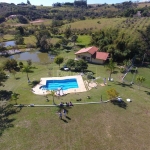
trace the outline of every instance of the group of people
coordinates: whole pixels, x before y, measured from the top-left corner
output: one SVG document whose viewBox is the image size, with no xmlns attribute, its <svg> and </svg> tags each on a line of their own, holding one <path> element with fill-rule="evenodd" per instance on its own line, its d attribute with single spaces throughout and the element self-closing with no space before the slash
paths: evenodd
<svg viewBox="0 0 150 150">
<path fill-rule="evenodd" d="M 64 104 L 65 103 L 61 102 L 60 105 L 62 108 L 65 104 L 67 107 L 69 107 L 73 106 L 72 102 L 67 102 Z"/>
</svg>

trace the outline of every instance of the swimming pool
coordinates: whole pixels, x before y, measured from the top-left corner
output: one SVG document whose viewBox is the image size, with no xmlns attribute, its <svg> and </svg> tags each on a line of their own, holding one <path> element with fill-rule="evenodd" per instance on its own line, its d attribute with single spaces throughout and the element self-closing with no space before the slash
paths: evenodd
<svg viewBox="0 0 150 150">
<path fill-rule="evenodd" d="M 67 79 L 55 80 L 57 79 L 53 80 L 46 80 L 46 85 L 42 86 L 41 88 L 45 89 L 46 90 L 56 90 L 60 89 L 65 90 L 74 88 L 78 88 L 78 84 L 76 78 L 70 78 L 72 79 Z"/>
</svg>

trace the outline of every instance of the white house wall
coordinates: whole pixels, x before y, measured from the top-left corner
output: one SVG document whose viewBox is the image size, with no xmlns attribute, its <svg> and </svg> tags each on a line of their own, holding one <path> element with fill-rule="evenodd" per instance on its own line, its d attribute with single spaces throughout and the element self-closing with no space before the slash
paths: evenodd
<svg viewBox="0 0 150 150">
<path fill-rule="evenodd" d="M 92 62 L 98 64 L 103 64 L 105 62 L 103 60 L 97 59 L 93 59 L 92 57 Z"/>
<path fill-rule="evenodd" d="M 91 61 L 91 54 L 87 53 L 83 53 L 81 54 L 76 54 L 76 58 L 78 59 L 82 59 L 84 57 L 90 57 L 89 61 Z M 79 58 L 79 56 L 80 56 L 80 57 Z"/>
</svg>

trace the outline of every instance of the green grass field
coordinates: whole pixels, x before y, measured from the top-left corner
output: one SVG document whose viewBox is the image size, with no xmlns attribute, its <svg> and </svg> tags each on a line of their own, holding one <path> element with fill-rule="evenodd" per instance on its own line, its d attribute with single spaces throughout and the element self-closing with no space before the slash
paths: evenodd
<svg viewBox="0 0 150 150">
<path fill-rule="evenodd" d="M 106 27 L 108 28 L 112 27 L 111 28 L 115 27 L 123 21 L 127 19 L 123 18 L 113 18 L 109 19 L 105 18 L 100 18 L 102 19 L 89 19 L 80 21 L 76 21 L 76 22 L 65 25 L 61 28 L 64 30 L 65 29 L 67 25 L 71 25 L 71 28 L 74 29 L 84 29 L 84 28 L 88 29 L 93 28 L 93 30 L 97 30 L 101 29 L 105 27 L 106 29 Z M 100 23 L 97 22 L 99 21 Z"/>
<path fill-rule="evenodd" d="M 146 87 L 150 89 L 150 77 L 149 79 L 150 75 L 150 68 L 140 67 L 138 69 L 137 67 L 138 73 L 136 74 L 129 72 L 126 77 L 125 80 L 129 81 L 130 83 L 133 79 L 135 81 L 133 81 L 136 85 L 140 85 L 139 84 L 136 79 L 138 75 L 141 76 L 142 76 L 146 79 L 145 80 L 142 84 L 142 86 Z"/>
<path fill-rule="evenodd" d="M 124 104 L 120 105 L 119 103 L 111 103 L 76 105 L 68 110 L 68 118 L 64 118 L 60 121 L 57 112 L 60 108 L 56 107 L 25 107 L 21 109 L 13 107 L 5 108 L 5 111 L 8 115 L 6 120 L 1 120 L 1 123 L 5 122 L 5 127 L 0 126 L 0 130 L 3 131 L 0 140 L 1 143 L 0 148 L 3 150 L 13 149 L 12 150 L 20 149 L 24 150 L 29 149 L 43 149 L 47 150 L 52 149 L 70 149 L 74 150 L 77 149 L 81 150 L 86 149 L 137 149 L 150 149 L 149 139 L 150 137 L 149 133 L 150 99 L 150 90 L 142 87 L 138 91 L 138 86 L 135 85 L 131 86 L 130 85 L 121 83 L 121 75 L 119 72 L 112 75 L 114 82 L 107 82 L 107 86 L 100 86 L 100 83 L 103 83 L 103 77 L 107 78 L 109 73 L 105 70 L 104 66 L 100 65 L 89 64 L 88 70 L 94 71 L 94 77 L 101 77 L 97 80 L 98 84 L 97 88 L 83 93 L 77 93 L 71 94 L 58 98 L 55 97 L 55 103 L 58 104 L 61 102 L 67 102 L 71 101 L 75 103 L 77 99 L 82 98 L 81 103 L 90 101 L 99 102 L 102 94 L 103 100 L 107 100 L 108 99 L 106 91 L 111 88 L 115 88 L 124 101 Z M 52 97 L 48 95 L 49 102 L 46 101 L 46 97 L 36 95 L 31 92 L 31 87 L 37 82 L 39 82 L 41 77 L 56 76 L 61 72 L 61 76 L 78 74 L 75 72 L 68 72 L 60 71 L 58 65 L 53 63 L 49 64 L 39 63 L 33 63 L 34 68 L 33 71 L 35 72 L 28 74 L 32 84 L 28 84 L 26 74 L 20 72 L 16 74 L 16 80 L 13 75 L 7 72 L 10 76 L 6 82 L 4 87 L 0 87 L 0 90 L 5 90 L 15 92 L 19 94 L 18 104 L 52 104 Z M 63 51 L 61 54 L 65 59 L 65 61 L 70 58 L 74 58 L 74 52 L 67 53 Z M 128 97 L 133 101 L 127 104 L 126 100 Z M 6 59 L 4 58 L 0 59 L 0 65 Z M 89 94 L 92 99 L 86 99 Z M 12 101 L 10 103 L 14 104 L 16 102 Z"/>
<path fill-rule="evenodd" d="M 36 40 L 35 36 L 31 36 L 27 37 L 24 37 L 24 42 L 26 45 L 29 44 L 36 45 Z"/>
<path fill-rule="evenodd" d="M 86 35 L 81 35 L 83 36 L 79 35 L 77 40 L 77 44 L 79 44 L 87 46 L 90 44 L 91 38 L 90 36 Z"/>
</svg>

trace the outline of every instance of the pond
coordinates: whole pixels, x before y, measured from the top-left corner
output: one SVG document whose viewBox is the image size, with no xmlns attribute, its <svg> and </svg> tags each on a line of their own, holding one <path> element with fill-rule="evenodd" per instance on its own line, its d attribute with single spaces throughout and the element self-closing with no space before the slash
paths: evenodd
<svg viewBox="0 0 150 150">
<path fill-rule="evenodd" d="M 31 62 L 37 62 L 44 63 L 53 62 L 55 56 L 53 55 L 47 54 L 49 53 L 44 53 L 32 51 L 33 52 L 29 51 L 31 52 L 25 52 L 17 54 L 10 56 L 10 58 L 17 60 L 21 60 L 19 61 L 24 60 L 29 60 L 29 59 L 33 61 Z"/>
<path fill-rule="evenodd" d="M 6 42 L 2 42 L 6 45 L 3 47 L 13 46 L 17 45 L 15 43 L 15 41 L 8 41 Z"/>
</svg>

